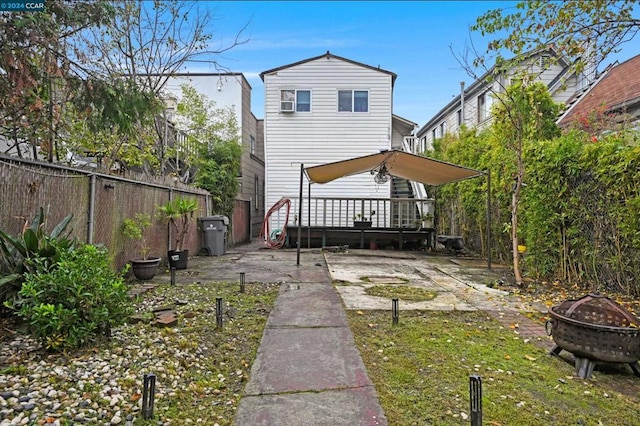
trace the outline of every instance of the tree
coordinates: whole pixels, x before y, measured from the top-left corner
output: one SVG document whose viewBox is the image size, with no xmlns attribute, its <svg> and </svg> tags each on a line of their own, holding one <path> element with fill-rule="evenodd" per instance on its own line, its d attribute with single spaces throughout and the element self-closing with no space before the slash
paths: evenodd
<svg viewBox="0 0 640 426">
<path fill-rule="evenodd" d="M 239 140 L 239 131 L 235 115 L 231 107 L 223 108 L 216 108 L 215 103 L 202 94 L 198 93 L 193 87 L 185 84 L 181 86 L 182 96 L 177 108 L 176 127 L 187 135 L 186 146 L 192 147 L 189 151 L 183 152 L 182 157 L 188 168 L 191 164 L 197 168 L 195 179 L 196 185 L 210 192 L 214 200 L 216 209 L 220 213 L 231 217 L 235 205 L 235 200 L 238 190 L 238 182 L 237 178 L 240 172 L 240 163 L 242 152 L 242 146 Z"/>
<path fill-rule="evenodd" d="M 504 93 L 496 95 L 500 101 L 495 104 L 492 112 L 494 117 L 491 130 L 497 140 L 504 144 L 512 154 L 516 165 L 511 200 L 511 233 L 514 271 L 516 283 L 522 284 L 522 276 L 519 263 L 518 248 L 519 243 L 518 230 L 518 209 L 520 202 L 525 173 L 524 148 L 525 144 L 553 138 L 559 135 L 559 130 L 555 122 L 560 107 L 552 99 L 544 83 L 536 82 L 531 84 L 525 79 L 521 79 L 508 87 Z"/>
<path fill-rule="evenodd" d="M 632 15 L 638 12 L 636 0 L 570 0 L 566 1 L 535 0 L 518 2 L 514 7 L 490 10 L 478 18 L 471 29 L 484 35 L 493 35 L 497 37 L 489 42 L 485 54 L 476 58 L 475 65 L 487 62 L 489 56 L 495 55 L 496 63 L 502 63 L 505 59 L 503 55 L 506 51 L 516 58 L 523 53 L 545 49 L 552 47 L 560 54 L 572 61 L 574 70 L 580 72 L 590 64 L 596 66 L 611 53 L 618 51 L 621 45 L 634 37 L 640 29 L 640 20 Z"/>
<path fill-rule="evenodd" d="M 244 28 L 237 32 L 234 40 L 228 44 L 214 48 L 211 26 L 214 16 L 207 8 L 205 2 L 168 0 L 141 1 L 120 0 L 115 1 L 117 13 L 112 25 L 95 28 L 85 40 L 89 53 L 84 57 L 108 83 L 117 85 L 119 90 L 94 98 L 93 102 L 99 112 L 93 125 L 102 123 L 108 127 L 115 123 L 126 143 L 109 144 L 112 159 L 119 158 L 132 165 L 142 166 L 144 171 L 151 175 L 158 172 L 155 166 L 164 164 L 166 159 L 165 151 L 167 118 L 163 115 L 160 101 L 165 97 L 164 89 L 168 80 L 189 65 L 196 63 L 207 63 L 216 70 L 226 69 L 217 60 L 220 54 L 248 41 L 243 35 Z M 138 136 L 154 134 L 154 143 Z M 123 128 L 122 117 L 132 126 Z M 103 146 L 109 139 L 99 141 L 97 147 Z"/>
<path fill-rule="evenodd" d="M 36 12 L 0 13 L 0 102 L 0 135 L 12 143 L 10 150 L 14 149 L 20 157 L 23 153 L 19 145 L 29 143 L 33 157 L 37 157 L 39 148 L 43 151 L 49 161 L 53 161 L 54 155 L 58 157 L 58 139 L 65 131 L 64 123 L 68 122 L 65 108 L 77 89 L 79 80 L 87 75 L 87 69 L 75 59 L 82 48 L 78 43 L 79 35 L 85 31 L 106 24 L 113 16 L 114 10 L 107 0 L 98 0 L 90 2 L 71 2 L 60 0 L 47 1 L 45 12 Z"/>
<path fill-rule="evenodd" d="M 526 94 L 528 83 L 534 76 L 527 74 L 526 66 L 532 54 L 551 50 L 571 64 L 567 74 L 595 72 L 597 65 L 610 53 L 617 50 L 621 44 L 633 38 L 640 28 L 640 21 L 632 16 L 637 1 L 596 0 L 592 1 L 572 0 L 560 2 L 545 0 L 520 1 L 510 8 L 491 10 L 479 17 L 471 28 L 484 36 L 493 34 L 496 38 L 489 42 L 484 53 L 480 54 L 473 49 L 474 58 L 470 61 L 466 51 L 462 58 L 456 57 L 468 74 L 478 79 L 475 68 L 485 69 L 487 78 L 494 83 L 491 87 L 497 100 L 495 116 L 497 120 L 494 130 L 503 137 L 509 148 L 514 152 L 516 165 L 511 207 L 512 212 L 511 225 L 514 267 L 517 283 L 522 282 L 518 259 L 518 207 L 524 172 L 524 165 L 522 157 L 523 143 L 533 137 L 544 138 L 545 132 L 535 136 L 529 131 L 535 128 L 540 132 L 544 129 L 531 126 L 530 119 L 551 120 L 538 115 L 528 100 L 531 94 Z M 514 81 L 526 84 L 518 90 L 505 89 L 505 85 Z M 495 61 L 495 65 L 488 69 L 488 65 Z"/>
</svg>

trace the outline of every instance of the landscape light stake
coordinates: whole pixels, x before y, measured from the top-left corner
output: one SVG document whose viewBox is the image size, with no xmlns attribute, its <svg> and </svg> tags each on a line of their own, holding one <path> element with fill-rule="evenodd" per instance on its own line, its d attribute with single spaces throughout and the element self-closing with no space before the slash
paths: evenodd
<svg viewBox="0 0 640 426">
<path fill-rule="evenodd" d="M 245 274 L 246 273 L 242 272 L 240 274 L 240 293 L 244 293 L 245 291 Z"/>
<path fill-rule="evenodd" d="M 477 375 L 471 375 L 470 378 L 470 412 L 471 426 L 482 426 L 482 388 L 481 377 Z"/>
<path fill-rule="evenodd" d="M 156 378 L 155 374 L 152 373 L 148 374 L 144 374 L 143 381 L 143 390 L 142 413 L 144 419 L 150 419 L 154 417 L 154 410 L 155 390 Z"/>
<path fill-rule="evenodd" d="M 393 325 L 397 325 L 399 320 L 399 306 L 398 308 L 399 303 L 399 299 L 395 298 L 397 299 L 392 299 L 392 323 Z"/>
<path fill-rule="evenodd" d="M 171 285 L 174 286 L 175 286 L 176 282 L 176 269 L 175 267 L 171 267 L 170 269 L 171 275 Z"/>
<path fill-rule="evenodd" d="M 216 317 L 217 329 L 220 330 L 222 329 L 223 325 L 222 304 L 222 298 L 216 298 Z"/>
</svg>

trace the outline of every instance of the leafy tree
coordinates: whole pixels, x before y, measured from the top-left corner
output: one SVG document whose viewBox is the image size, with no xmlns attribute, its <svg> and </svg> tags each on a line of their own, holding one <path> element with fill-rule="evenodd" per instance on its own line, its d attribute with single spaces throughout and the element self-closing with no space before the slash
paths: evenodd
<svg viewBox="0 0 640 426">
<path fill-rule="evenodd" d="M 235 205 L 235 200 L 238 190 L 238 182 L 237 178 L 240 172 L 240 162 L 242 154 L 242 146 L 239 140 L 239 131 L 235 115 L 231 107 L 225 108 L 216 108 L 215 103 L 189 85 L 181 85 L 182 97 L 177 107 L 176 127 L 186 133 L 187 141 L 186 145 L 193 148 L 189 151 L 182 154 L 186 164 L 196 166 L 197 172 L 195 179 L 196 185 L 210 192 L 214 201 L 215 209 L 220 213 L 231 217 Z"/>
<path fill-rule="evenodd" d="M 20 144 L 28 143 L 35 158 L 41 148 L 47 158 L 51 162 L 57 154 L 58 139 L 65 131 L 65 105 L 72 98 L 80 80 L 88 75 L 88 70 L 76 59 L 83 46 L 78 43 L 79 35 L 88 29 L 104 25 L 113 17 L 114 9 L 107 0 L 98 0 L 90 2 L 72 2 L 61 0 L 47 1 L 45 12 L 34 13 L 30 12 L 4 13 L 0 14 L 0 97 L 0 135 L 13 143 L 9 150 L 14 149 L 20 157 L 23 153 Z"/>
<path fill-rule="evenodd" d="M 211 26 L 214 16 L 203 2 L 170 0 L 141 1 L 119 0 L 114 2 L 117 12 L 111 25 L 95 28 L 85 40 L 89 52 L 84 59 L 116 90 L 98 93 L 91 101 L 96 114 L 92 115 L 91 128 L 101 130 L 115 128 L 122 137 L 114 142 L 108 137 L 97 141 L 91 149 L 98 151 L 105 148 L 111 161 L 117 158 L 130 165 L 141 166 L 146 173 L 153 174 L 162 171 L 166 156 L 164 147 L 170 142 L 166 140 L 166 117 L 162 116 L 164 91 L 167 82 L 174 74 L 195 63 L 205 62 L 217 70 L 225 68 L 216 61 L 219 55 L 248 40 L 242 37 L 244 28 L 239 31 L 233 41 L 216 49 L 212 49 L 213 41 Z M 154 135 L 153 139 L 139 135 Z"/>
<path fill-rule="evenodd" d="M 504 93 L 497 96 L 500 101 L 494 105 L 492 112 L 494 119 L 491 129 L 497 140 L 504 144 L 511 153 L 512 160 L 516 167 L 513 177 L 513 184 L 511 200 L 511 231 L 513 254 L 513 263 L 515 278 L 519 285 L 522 281 L 522 277 L 519 263 L 518 248 L 519 243 L 518 232 L 518 211 L 525 173 L 524 147 L 526 143 L 549 139 L 559 135 L 559 130 L 555 122 L 560 107 L 552 99 L 545 85 L 539 82 L 528 84 L 525 78 L 509 86 Z"/>
<path fill-rule="evenodd" d="M 478 18 L 471 29 L 484 35 L 493 35 L 497 37 L 488 43 L 486 54 L 475 59 L 476 65 L 486 62 L 488 57 L 495 55 L 496 62 L 501 63 L 505 59 L 503 55 L 507 52 L 517 57 L 523 53 L 545 49 L 552 47 L 561 55 L 572 60 L 575 71 L 581 71 L 591 62 L 596 66 L 611 53 L 617 51 L 622 44 L 632 39 L 640 29 L 640 19 L 632 15 L 638 12 L 636 0 L 570 0 L 566 1 L 535 0 L 519 2 L 510 7 L 490 10 Z M 504 64 L 509 66 L 509 60 Z"/>
</svg>

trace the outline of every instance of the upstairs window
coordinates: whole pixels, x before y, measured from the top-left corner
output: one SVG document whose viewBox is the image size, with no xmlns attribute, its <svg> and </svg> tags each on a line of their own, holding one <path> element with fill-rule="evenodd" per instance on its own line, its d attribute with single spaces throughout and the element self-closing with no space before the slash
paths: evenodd
<svg viewBox="0 0 640 426">
<path fill-rule="evenodd" d="M 338 112 L 368 112 L 368 91 L 356 90 L 338 90 Z"/>
<path fill-rule="evenodd" d="M 291 89 L 287 90 L 281 90 L 280 105 L 280 112 L 310 112 L 311 108 L 311 94 L 310 90 L 296 90 Z"/>
<path fill-rule="evenodd" d="M 478 97 L 478 123 L 482 123 L 490 117 L 492 102 L 492 98 L 489 90 Z"/>
<path fill-rule="evenodd" d="M 250 154 L 256 155 L 256 141 L 254 136 L 252 135 L 250 135 Z"/>
</svg>

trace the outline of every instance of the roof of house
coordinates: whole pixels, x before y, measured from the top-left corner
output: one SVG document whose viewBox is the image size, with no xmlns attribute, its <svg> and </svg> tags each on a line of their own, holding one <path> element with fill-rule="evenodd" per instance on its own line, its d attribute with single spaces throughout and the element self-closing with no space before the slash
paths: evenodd
<svg viewBox="0 0 640 426">
<path fill-rule="evenodd" d="M 420 128 L 416 134 L 419 137 L 423 135 L 433 126 L 443 120 L 443 117 L 449 114 L 454 110 L 460 108 L 461 98 L 461 94 L 458 94 L 444 107 L 426 123 Z M 545 53 L 553 53 L 564 66 L 562 73 L 548 85 L 551 87 L 557 83 L 556 80 L 562 78 L 565 74 L 569 67 L 565 58 L 561 56 L 552 48 L 538 50 L 525 53 L 514 59 L 513 61 L 522 62 L 536 55 L 541 55 Z M 465 98 L 471 96 L 474 92 L 487 86 L 491 76 L 497 74 L 497 69 L 495 65 L 474 81 L 467 87 L 463 89 Z"/>
<path fill-rule="evenodd" d="M 244 74 L 240 72 L 178 72 L 173 74 L 172 72 L 171 77 L 219 77 L 217 78 L 226 77 L 237 77 L 241 78 L 246 85 L 251 89 L 251 86 Z M 147 74 L 150 75 L 164 75 L 162 74 Z"/>
<path fill-rule="evenodd" d="M 615 64 L 606 71 L 587 91 L 583 92 L 565 112 L 558 121 L 558 125 L 562 127 L 568 125 L 577 117 L 595 110 L 602 107 L 608 111 L 618 110 L 640 101 L 640 54 L 620 64 Z"/>
<path fill-rule="evenodd" d="M 265 71 L 260 73 L 260 77 L 264 82 L 264 76 L 281 70 L 324 58 L 331 58 L 339 60 L 346 62 L 369 69 L 381 72 L 390 75 L 392 79 L 392 87 L 395 82 L 397 75 L 390 71 L 380 68 L 380 66 L 376 67 L 365 64 L 332 54 L 328 50 L 325 54 L 318 56 L 306 59 L 293 63 L 285 65 Z"/>
</svg>

